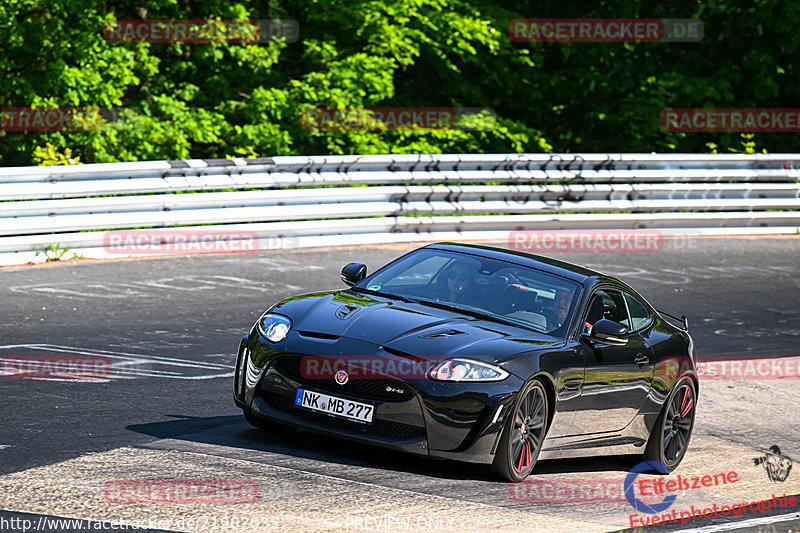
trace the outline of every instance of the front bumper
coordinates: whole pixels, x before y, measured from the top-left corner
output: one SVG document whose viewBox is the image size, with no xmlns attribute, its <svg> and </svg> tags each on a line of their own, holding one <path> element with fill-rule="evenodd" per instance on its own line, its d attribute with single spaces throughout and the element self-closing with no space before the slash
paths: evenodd
<svg viewBox="0 0 800 533">
<path fill-rule="evenodd" d="M 522 380 L 513 375 L 500 382 L 478 383 L 454 383 L 438 382 L 418 377 L 402 379 L 395 375 L 377 375 L 372 379 L 352 379 L 343 387 L 331 379 L 307 379 L 299 369 L 299 361 L 303 356 L 325 357 L 335 361 L 337 354 L 344 353 L 385 358 L 403 358 L 395 354 L 386 353 L 373 344 L 351 339 L 342 339 L 348 345 L 345 353 L 337 342 L 319 343 L 287 338 L 277 348 L 252 333 L 243 339 L 238 353 L 234 395 L 236 405 L 260 417 L 293 426 L 305 428 L 329 435 L 421 455 L 481 463 L 491 463 L 510 406 L 523 384 Z M 295 406 L 294 401 L 298 387 L 364 403 L 374 406 L 373 422 L 368 424 Z M 387 384 L 394 390 L 386 391 Z"/>
</svg>

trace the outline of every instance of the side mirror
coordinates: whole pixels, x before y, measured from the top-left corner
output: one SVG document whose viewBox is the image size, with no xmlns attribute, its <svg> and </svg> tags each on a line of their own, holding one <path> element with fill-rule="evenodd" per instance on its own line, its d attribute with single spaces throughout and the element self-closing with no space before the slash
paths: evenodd
<svg viewBox="0 0 800 533">
<path fill-rule="evenodd" d="M 344 283 L 350 286 L 352 286 L 360 282 L 366 277 L 367 269 L 366 265 L 359 263 L 349 263 L 341 269 L 341 278 Z"/>
<path fill-rule="evenodd" d="M 626 336 L 628 332 L 627 327 L 608 319 L 601 319 L 594 324 L 589 334 L 583 334 L 586 338 L 615 346 L 624 346 L 628 340 Z"/>
</svg>

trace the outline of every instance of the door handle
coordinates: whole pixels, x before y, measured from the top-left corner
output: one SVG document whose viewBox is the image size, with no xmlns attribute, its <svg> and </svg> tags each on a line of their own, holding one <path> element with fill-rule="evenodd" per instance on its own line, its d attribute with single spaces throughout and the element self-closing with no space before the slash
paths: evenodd
<svg viewBox="0 0 800 533">
<path fill-rule="evenodd" d="M 644 365 L 649 363 L 649 358 L 645 355 L 641 353 L 639 353 L 635 359 L 634 362 L 640 367 L 644 366 Z"/>
</svg>

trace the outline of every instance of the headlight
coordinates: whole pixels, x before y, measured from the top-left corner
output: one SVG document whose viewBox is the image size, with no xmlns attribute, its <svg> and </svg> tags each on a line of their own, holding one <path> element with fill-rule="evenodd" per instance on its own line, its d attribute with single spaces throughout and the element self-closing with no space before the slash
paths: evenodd
<svg viewBox="0 0 800 533">
<path fill-rule="evenodd" d="M 429 371 L 428 375 L 429 379 L 445 381 L 499 381 L 505 379 L 510 374 L 496 366 L 476 361 L 465 359 L 449 359 L 438 364 Z"/>
<path fill-rule="evenodd" d="M 287 317 L 280 315 L 267 313 L 257 323 L 258 330 L 261 336 L 273 343 L 280 342 L 288 333 L 291 327 L 291 320 Z"/>
</svg>

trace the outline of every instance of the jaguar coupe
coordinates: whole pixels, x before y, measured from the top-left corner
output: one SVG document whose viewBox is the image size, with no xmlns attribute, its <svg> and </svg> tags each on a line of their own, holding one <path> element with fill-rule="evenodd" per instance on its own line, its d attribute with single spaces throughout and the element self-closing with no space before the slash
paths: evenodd
<svg viewBox="0 0 800 533">
<path fill-rule="evenodd" d="M 488 464 L 498 478 L 515 482 L 526 478 L 541 459 L 631 453 L 674 470 L 684 457 L 692 432 L 698 393 L 695 351 L 686 319 L 656 309 L 630 286 L 608 275 L 562 261 L 511 250 L 467 244 L 441 243 L 415 249 L 369 275 L 363 263 L 347 263 L 340 276 L 347 288 L 288 297 L 266 310 L 239 344 L 234 383 L 234 401 L 252 425 L 270 431 L 287 426 L 430 457 Z"/>
</svg>

